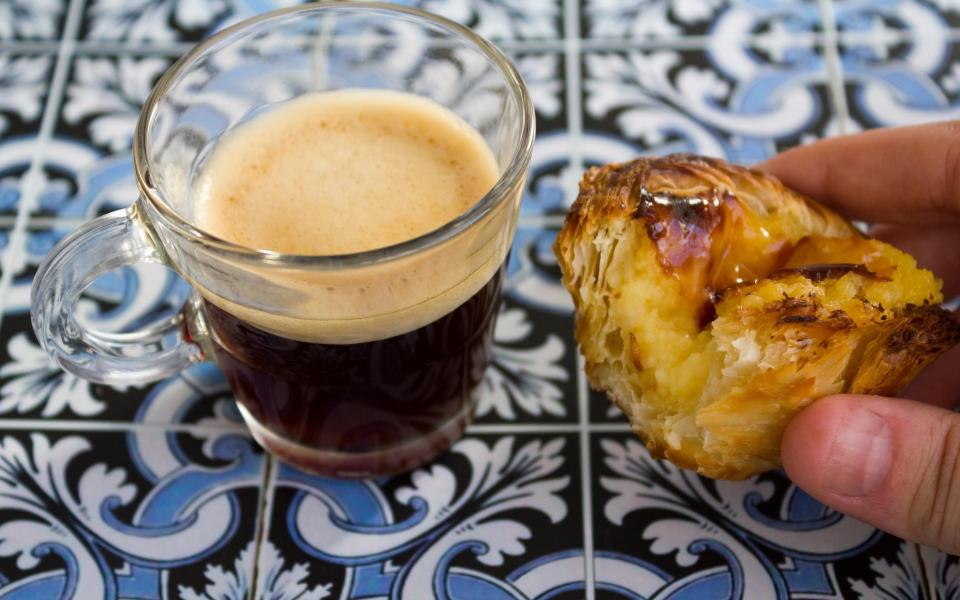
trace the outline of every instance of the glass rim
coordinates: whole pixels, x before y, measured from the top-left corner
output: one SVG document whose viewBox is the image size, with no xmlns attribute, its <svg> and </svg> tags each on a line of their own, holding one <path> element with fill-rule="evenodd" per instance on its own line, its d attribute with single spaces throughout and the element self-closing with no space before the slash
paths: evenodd
<svg viewBox="0 0 960 600">
<path fill-rule="evenodd" d="M 187 241 L 225 253 L 235 258 L 283 266 L 355 267 L 375 264 L 416 254 L 446 242 L 471 228 L 509 199 L 527 171 L 531 159 L 535 132 L 535 115 L 529 91 L 514 64 L 493 44 L 466 27 L 447 18 L 416 8 L 381 2 L 356 2 L 344 0 L 297 6 L 271 11 L 242 21 L 220 31 L 197 44 L 170 67 L 155 85 L 138 117 L 133 144 L 133 159 L 136 182 L 141 195 L 172 230 Z M 362 12 L 376 11 L 409 16 L 446 29 L 454 36 L 462 37 L 481 51 L 498 69 L 520 110 L 520 131 L 508 165 L 492 188 L 467 210 L 448 222 L 415 238 L 387 246 L 359 252 L 332 255 L 288 254 L 250 247 L 223 239 L 200 228 L 185 218 L 164 200 L 159 191 L 150 184 L 147 151 L 150 126 L 160 101 L 176 78 L 187 70 L 199 57 L 218 44 L 257 25 L 289 15 L 327 12 L 334 9 Z"/>
</svg>

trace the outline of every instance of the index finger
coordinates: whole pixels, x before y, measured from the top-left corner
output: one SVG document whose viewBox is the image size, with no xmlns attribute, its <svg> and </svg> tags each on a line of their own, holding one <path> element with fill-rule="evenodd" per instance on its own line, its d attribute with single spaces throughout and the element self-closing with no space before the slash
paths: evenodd
<svg viewBox="0 0 960 600">
<path fill-rule="evenodd" d="M 790 150 L 757 166 L 778 177 L 787 185 L 838 210 L 851 218 L 877 222 L 904 223 L 916 224 L 960 220 L 960 122 L 953 121 L 916 126 L 873 130 L 863 133 L 833 138 Z"/>
</svg>

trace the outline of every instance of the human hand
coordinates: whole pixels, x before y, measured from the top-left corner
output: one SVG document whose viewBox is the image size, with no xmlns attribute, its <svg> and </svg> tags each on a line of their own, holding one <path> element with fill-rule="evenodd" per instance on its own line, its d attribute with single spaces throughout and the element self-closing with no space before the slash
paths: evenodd
<svg viewBox="0 0 960 600">
<path fill-rule="evenodd" d="M 838 395 L 819 399 L 792 420 L 782 440 L 783 467 L 796 484 L 824 504 L 903 538 L 934 546 L 950 553 L 960 554 L 960 414 L 950 411 L 960 400 L 960 345 L 943 355 L 900 395 L 905 399 L 857 395 Z M 839 210 L 850 218 L 876 223 L 871 229 L 871 235 L 904 249 L 944 281 L 944 298 L 951 298 L 960 293 L 960 121 L 869 132 L 826 140 L 781 154 L 758 166 L 778 176 L 789 186 Z"/>
</svg>

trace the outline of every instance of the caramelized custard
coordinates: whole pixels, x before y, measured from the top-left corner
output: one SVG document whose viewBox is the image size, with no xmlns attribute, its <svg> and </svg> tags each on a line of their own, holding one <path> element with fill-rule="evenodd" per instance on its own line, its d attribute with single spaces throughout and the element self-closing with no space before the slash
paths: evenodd
<svg viewBox="0 0 960 600">
<path fill-rule="evenodd" d="M 888 280 L 895 268 L 868 238 L 858 235 L 842 238 L 807 235 L 793 242 L 781 235 L 774 235 L 762 226 L 756 213 L 746 209 L 737 196 L 721 188 L 701 188 L 696 195 L 677 195 L 670 193 L 653 193 L 645 186 L 640 186 L 634 217 L 645 221 L 647 234 L 656 247 L 658 261 L 665 271 L 680 281 L 683 295 L 702 304 L 697 318 L 704 329 L 716 316 L 714 305 L 725 289 L 773 276 L 802 275 L 814 281 L 840 277 L 851 272 Z M 677 178 L 676 169 L 671 169 L 670 177 Z M 657 173 L 651 176 L 666 177 L 667 173 Z"/>
</svg>

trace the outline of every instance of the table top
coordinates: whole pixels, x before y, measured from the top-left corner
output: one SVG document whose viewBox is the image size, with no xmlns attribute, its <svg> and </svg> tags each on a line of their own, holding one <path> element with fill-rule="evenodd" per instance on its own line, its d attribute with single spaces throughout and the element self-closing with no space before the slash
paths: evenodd
<svg viewBox="0 0 960 600">
<path fill-rule="evenodd" d="M 824 508 L 775 472 L 744 482 L 713 482 L 652 459 L 606 400 L 588 391 L 572 336 L 571 309 L 550 246 L 583 168 L 647 153 L 690 151 L 750 164 L 792 145 L 871 127 L 953 118 L 960 113 L 960 5 L 951 1 L 601 0 L 411 0 L 407 2 L 446 15 L 493 39 L 515 60 L 530 88 L 537 112 L 538 137 L 495 339 L 494 362 L 485 376 L 476 423 L 450 453 L 415 473 L 379 481 L 336 481 L 307 475 L 266 456 L 248 436 L 219 371 L 207 363 L 154 385 L 119 388 L 90 384 L 58 370 L 38 346 L 30 327 L 28 300 L 32 275 L 51 246 L 85 220 L 127 205 L 136 197 L 129 151 L 136 114 L 158 76 L 194 42 L 230 23 L 273 7 L 269 0 L 71 0 L 0 0 L 0 426 L 0 598 L 491 598 L 960 598 L 959 559 L 908 543 Z M 104 277 L 88 290 L 82 311 L 104 328 L 131 327 L 179 307 L 188 289 L 166 269 L 138 267 Z"/>
</svg>

